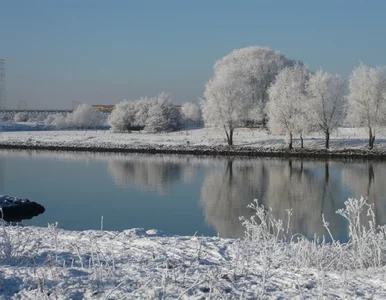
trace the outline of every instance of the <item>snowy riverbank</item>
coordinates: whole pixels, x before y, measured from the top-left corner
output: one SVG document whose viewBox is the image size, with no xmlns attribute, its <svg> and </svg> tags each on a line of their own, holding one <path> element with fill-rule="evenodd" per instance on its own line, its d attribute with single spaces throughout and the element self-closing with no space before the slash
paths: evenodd
<svg viewBox="0 0 386 300">
<path fill-rule="evenodd" d="M 0 231 L 0 299 L 285 299 L 386 299 L 385 268 L 385 227 L 375 229 L 373 218 L 357 222 L 362 211 L 367 208 L 367 203 L 363 199 L 346 201 L 346 209 L 338 213 L 350 220 L 351 240 L 345 244 L 334 241 L 328 244 L 321 240 L 308 240 L 299 235 L 286 239 L 286 224 L 273 219 L 271 213 L 256 207 L 257 224 L 252 220 L 245 221 L 246 239 L 226 239 L 217 237 L 181 236 L 169 236 L 156 230 L 132 229 L 119 232 L 102 231 L 65 231 L 52 224 L 46 228 L 1 226 Z"/>
<path fill-rule="evenodd" d="M 2 257 L 0 272 L 0 299 L 210 299 L 257 299 L 261 296 L 265 298 L 298 299 L 324 297 L 328 299 L 356 298 L 375 299 L 386 299 L 385 268 L 364 270 L 344 271 L 334 271 L 298 266 L 283 261 L 267 268 L 264 257 L 259 252 L 241 241 L 220 238 L 164 236 L 154 231 L 135 229 L 118 232 L 88 231 L 79 232 L 59 230 L 54 227 L 48 228 L 5 228 L 13 244 L 18 243 L 22 248 L 10 248 L 9 257 Z M 247 246 L 249 250 L 248 258 L 243 251 Z M 6 232 L 2 232 L 3 241 Z"/>
<path fill-rule="evenodd" d="M 327 152 L 324 148 L 324 137 L 319 133 L 312 133 L 305 138 L 305 149 L 300 149 L 300 141 L 296 139 L 294 145 L 295 149 L 291 151 L 288 150 L 283 136 L 277 136 L 269 135 L 266 131 L 258 129 L 238 129 L 235 133 L 235 146 L 227 147 L 223 132 L 218 130 L 203 128 L 158 134 L 142 133 L 135 132 L 131 133 L 113 133 L 109 131 L 83 131 L 79 130 L 69 131 L 36 131 L 14 132 L 1 132 L 0 137 L 0 148 L 29 149 L 97 151 L 121 152 L 166 153 L 196 154 L 211 155 L 277 156 L 285 155 L 300 156 L 330 157 L 334 156 L 341 157 L 381 157 L 386 155 L 386 133 L 384 129 L 379 131 L 373 150 L 368 150 L 367 141 L 367 131 L 363 128 L 341 128 L 331 136 L 331 147 Z"/>
</svg>

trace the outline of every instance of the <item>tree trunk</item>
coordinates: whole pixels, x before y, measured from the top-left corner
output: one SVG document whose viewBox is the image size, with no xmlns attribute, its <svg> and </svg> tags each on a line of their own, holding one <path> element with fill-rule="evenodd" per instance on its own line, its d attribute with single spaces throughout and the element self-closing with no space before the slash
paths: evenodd
<svg viewBox="0 0 386 300">
<path fill-rule="evenodd" d="M 328 129 L 325 133 L 325 148 L 328 149 L 329 147 L 330 133 Z"/>
<path fill-rule="evenodd" d="M 232 128 L 230 128 L 229 138 L 228 145 L 232 146 L 233 144 L 233 135 L 234 129 Z"/>
<path fill-rule="evenodd" d="M 231 146 L 233 145 L 233 130 L 234 130 L 231 126 L 229 129 L 229 134 L 228 131 L 225 125 L 224 124 L 224 129 L 226 134 L 227 140 L 228 145 Z"/>
<path fill-rule="evenodd" d="M 287 149 L 292 150 L 293 148 L 293 137 L 291 132 L 289 135 L 289 148 Z"/>
<path fill-rule="evenodd" d="M 304 144 L 303 137 L 302 133 L 300 133 L 301 147 L 302 150 L 304 148 Z"/>
<path fill-rule="evenodd" d="M 372 149 L 373 149 L 374 142 L 375 140 L 375 134 L 373 137 L 373 132 L 371 127 L 369 127 L 369 148 Z"/>
<path fill-rule="evenodd" d="M 266 125 L 267 123 L 266 119 L 264 116 L 262 120 L 262 125 L 264 129 L 268 127 Z"/>
</svg>

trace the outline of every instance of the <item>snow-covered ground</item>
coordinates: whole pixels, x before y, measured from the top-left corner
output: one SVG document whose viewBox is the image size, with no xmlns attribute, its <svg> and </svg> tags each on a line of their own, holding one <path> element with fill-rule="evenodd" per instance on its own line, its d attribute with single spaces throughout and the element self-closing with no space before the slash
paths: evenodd
<svg viewBox="0 0 386 300">
<path fill-rule="evenodd" d="M 296 252 L 293 245 L 279 243 L 275 246 L 251 241 L 226 239 L 214 237 L 192 237 L 168 236 L 155 230 L 132 229 L 119 232 L 93 231 L 67 231 L 59 229 L 53 224 L 47 228 L 25 227 L 2 227 L 0 235 L 1 246 L 0 257 L 0 299 L 386 299 L 385 267 L 368 269 L 346 270 L 343 264 L 339 270 L 331 269 L 321 261 L 318 267 L 318 255 L 307 249 L 303 262 L 301 256 L 295 261 L 292 254 Z M 306 260 L 315 255 L 314 267 Z M 328 246 L 323 250 L 328 257 Z"/>
<path fill-rule="evenodd" d="M 204 128 L 154 134 L 141 132 L 123 133 L 114 133 L 107 130 L 90 130 L 84 131 L 80 130 L 66 131 L 9 131 L 0 133 L 0 146 L 24 146 L 37 148 L 41 147 L 71 148 L 88 148 L 92 149 L 139 150 L 153 149 L 166 151 L 171 150 L 175 151 L 209 149 L 225 149 L 226 145 L 225 135 L 220 129 Z M 269 135 L 265 130 L 240 128 L 236 130 L 234 138 L 235 151 L 286 151 L 287 147 L 284 136 Z M 347 151 L 367 151 L 367 132 L 365 128 L 341 128 L 331 136 L 330 147 L 330 152 Z M 305 148 L 309 151 L 324 150 L 324 135 L 316 132 L 305 137 Z M 378 130 L 373 153 L 386 153 L 386 129 Z M 294 148 L 300 149 L 299 139 L 295 139 Z"/>
</svg>

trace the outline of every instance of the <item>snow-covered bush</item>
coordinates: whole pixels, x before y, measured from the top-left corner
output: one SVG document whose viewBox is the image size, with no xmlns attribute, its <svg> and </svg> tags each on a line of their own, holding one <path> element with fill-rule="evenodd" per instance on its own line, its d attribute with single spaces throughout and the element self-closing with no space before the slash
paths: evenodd
<svg viewBox="0 0 386 300">
<path fill-rule="evenodd" d="M 101 127 L 106 123 L 106 118 L 103 113 L 98 110 L 93 108 L 89 105 L 85 104 L 80 104 L 73 113 L 71 113 L 66 116 L 59 114 L 52 115 L 48 115 L 44 121 L 45 125 L 53 125 L 58 129 L 81 128 L 96 128 Z"/>
<path fill-rule="evenodd" d="M 108 123 L 111 127 L 112 131 L 117 132 L 122 131 L 131 130 L 135 123 L 135 118 L 137 110 L 137 103 L 132 101 L 124 100 L 116 105 L 114 110 L 113 110 L 108 118 Z"/>
<path fill-rule="evenodd" d="M 335 212 L 348 220 L 348 230 L 349 240 L 345 243 L 336 240 L 330 230 L 329 225 L 322 214 L 323 225 L 327 232 L 329 237 L 315 237 L 311 241 L 299 233 L 290 236 L 288 233 L 292 211 L 288 211 L 288 220 L 278 220 L 273 217 L 272 209 L 259 206 L 257 200 L 249 206 L 256 214 L 249 219 L 241 218 L 245 227 L 245 237 L 252 245 L 256 252 L 264 256 L 263 261 L 269 262 L 271 266 L 280 264 L 284 262 L 301 268 L 308 267 L 324 270 L 332 270 L 339 271 L 383 267 L 386 263 L 386 226 L 377 226 L 373 205 L 369 204 L 365 198 L 358 199 L 349 198 L 345 203 L 345 207 Z"/>
<path fill-rule="evenodd" d="M 152 105 L 153 101 L 153 98 L 143 97 L 136 101 L 135 126 L 137 126 L 143 128 L 145 127 L 146 120 L 148 119 L 149 113 L 149 109 Z"/>
<path fill-rule="evenodd" d="M 14 121 L 19 122 L 27 122 L 29 118 L 27 113 L 25 112 L 19 112 L 17 113 L 16 113 L 14 117 Z"/>
<path fill-rule="evenodd" d="M 187 102 L 182 105 L 181 112 L 181 122 L 184 124 L 200 124 L 202 121 L 201 111 L 198 105 L 194 103 L 188 102 Z"/>
<path fill-rule="evenodd" d="M 67 120 L 68 124 L 72 124 L 75 128 L 97 128 L 103 126 L 106 120 L 104 114 L 98 110 L 93 108 L 89 105 L 85 104 L 80 104 L 73 113 L 67 116 Z"/>
<path fill-rule="evenodd" d="M 54 119 L 51 124 L 58 128 L 59 129 L 63 129 L 70 128 L 71 126 L 71 125 L 67 123 L 67 118 L 65 116 L 58 114 L 54 116 Z"/>
<path fill-rule="evenodd" d="M 151 132 L 164 132 L 171 131 L 176 129 L 179 123 L 180 117 L 180 113 L 170 100 L 170 95 L 165 93 L 160 93 L 159 95 L 151 100 L 151 105 L 148 111 L 148 117 L 145 123 L 145 129 Z"/>
<path fill-rule="evenodd" d="M 179 124 L 180 115 L 176 107 L 171 103 L 169 94 L 161 93 L 158 96 L 149 98 L 143 97 L 135 101 L 131 101 L 125 100 L 117 104 L 115 109 L 109 117 L 108 122 L 111 127 L 112 131 L 123 131 L 146 128 L 146 130 L 153 132 L 168 131 L 174 130 Z"/>
</svg>

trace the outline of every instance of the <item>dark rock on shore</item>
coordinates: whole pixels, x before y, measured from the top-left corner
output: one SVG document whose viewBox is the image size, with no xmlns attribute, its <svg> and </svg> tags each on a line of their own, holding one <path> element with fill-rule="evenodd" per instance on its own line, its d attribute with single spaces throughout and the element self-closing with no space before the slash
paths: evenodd
<svg viewBox="0 0 386 300">
<path fill-rule="evenodd" d="M 0 195 L 0 216 L 4 221 L 11 222 L 19 222 L 23 220 L 29 219 L 42 213 L 45 211 L 45 208 L 41 205 L 35 202 L 32 202 L 27 199 L 18 198 L 9 196 Z"/>
</svg>

